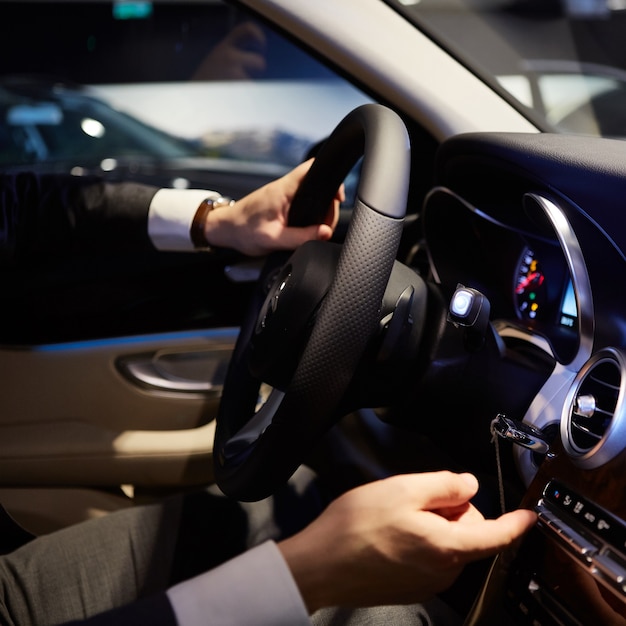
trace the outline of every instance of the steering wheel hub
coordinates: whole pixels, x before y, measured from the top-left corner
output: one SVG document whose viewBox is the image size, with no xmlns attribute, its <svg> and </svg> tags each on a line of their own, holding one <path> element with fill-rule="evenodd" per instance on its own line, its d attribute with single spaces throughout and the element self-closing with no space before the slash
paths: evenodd
<svg viewBox="0 0 626 626">
<path fill-rule="evenodd" d="M 284 392 L 290 381 L 314 323 L 316 314 L 331 284 L 341 249 L 339 245 L 331 243 L 312 241 L 301 246 L 278 272 L 262 305 L 251 341 L 248 366 L 253 376 Z"/>
</svg>

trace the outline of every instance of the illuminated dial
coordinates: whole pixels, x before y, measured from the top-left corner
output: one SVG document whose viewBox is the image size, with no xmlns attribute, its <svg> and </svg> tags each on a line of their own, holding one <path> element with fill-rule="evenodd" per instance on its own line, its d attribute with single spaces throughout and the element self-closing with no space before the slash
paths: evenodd
<svg viewBox="0 0 626 626">
<path fill-rule="evenodd" d="M 541 271 L 540 265 L 533 250 L 526 248 L 519 262 L 516 279 L 515 290 L 515 295 L 517 310 L 520 316 L 525 319 L 534 320 L 539 316 L 545 299 L 545 277 Z"/>
</svg>

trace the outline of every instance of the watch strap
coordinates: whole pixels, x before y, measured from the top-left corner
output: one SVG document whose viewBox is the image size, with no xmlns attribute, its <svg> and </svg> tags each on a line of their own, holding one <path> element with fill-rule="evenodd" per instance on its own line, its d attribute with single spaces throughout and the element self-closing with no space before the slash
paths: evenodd
<svg viewBox="0 0 626 626">
<path fill-rule="evenodd" d="M 228 197 L 220 196 L 216 198 L 205 198 L 200 204 L 193 218 L 190 230 L 190 236 L 192 243 L 196 249 L 210 249 L 211 246 L 206 237 L 204 227 L 208 214 L 214 209 L 225 206 L 231 206 L 235 201 Z"/>
</svg>

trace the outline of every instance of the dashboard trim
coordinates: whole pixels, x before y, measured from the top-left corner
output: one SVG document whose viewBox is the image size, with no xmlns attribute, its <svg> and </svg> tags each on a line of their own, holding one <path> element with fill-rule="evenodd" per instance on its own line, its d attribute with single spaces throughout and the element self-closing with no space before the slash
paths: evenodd
<svg viewBox="0 0 626 626">
<path fill-rule="evenodd" d="M 572 360 L 566 364 L 570 369 L 578 371 L 590 357 L 593 349 L 594 325 L 594 312 L 592 292 L 589 277 L 580 245 L 575 233 L 561 208 L 554 202 L 545 196 L 535 193 L 529 193 L 525 195 L 525 200 L 533 200 L 542 210 L 550 222 L 558 239 L 561 248 L 564 254 L 573 285 L 578 313 L 577 326 L 578 324 L 579 346 L 578 351 Z"/>
<path fill-rule="evenodd" d="M 535 398 L 524 416 L 524 421 L 541 430 L 553 424 L 560 424 L 562 411 L 567 402 L 567 398 L 576 374 L 590 358 L 592 352 L 594 327 L 593 316 L 593 303 L 589 278 L 579 242 L 569 222 L 558 205 L 548 198 L 538 194 L 528 193 L 524 198 L 534 201 L 548 218 L 554 230 L 566 260 L 572 281 L 578 310 L 578 320 L 579 346 L 576 354 L 570 362 L 566 363 L 557 362 L 554 371 Z M 531 451 L 516 447 L 513 452 L 517 467 L 525 483 L 530 484 L 537 470 Z"/>
</svg>

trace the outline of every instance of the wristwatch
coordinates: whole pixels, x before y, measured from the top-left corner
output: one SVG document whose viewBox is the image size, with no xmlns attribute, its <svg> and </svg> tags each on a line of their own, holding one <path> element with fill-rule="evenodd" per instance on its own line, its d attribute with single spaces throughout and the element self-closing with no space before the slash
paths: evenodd
<svg viewBox="0 0 626 626">
<path fill-rule="evenodd" d="M 200 204 L 194 216 L 190 231 L 190 237 L 193 244 L 196 249 L 210 249 L 210 245 L 205 235 L 204 226 L 208 213 L 215 209 L 226 206 L 231 206 L 236 202 L 232 198 L 225 196 L 220 196 L 215 198 L 206 198 Z"/>
</svg>

